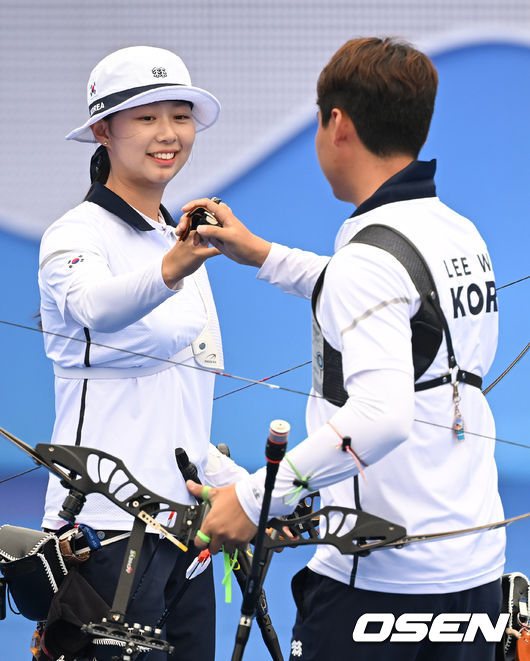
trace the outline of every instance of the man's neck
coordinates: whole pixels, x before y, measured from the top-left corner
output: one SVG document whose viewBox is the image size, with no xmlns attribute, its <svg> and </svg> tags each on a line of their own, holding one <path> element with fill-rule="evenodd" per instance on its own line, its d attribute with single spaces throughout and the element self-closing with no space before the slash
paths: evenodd
<svg viewBox="0 0 530 661">
<path fill-rule="evenodd" d="M 355 171 L 352 178 L 352 201 L 357 207 L 370 197 L 389 179 L 407 166 L 414 160 L 412 156 L 408 155 L 398 155 L 385 158 L 378 157 L 371 154 L 366 154 L 364 158 L 359 160 L 356 164 Z"/>
</svg>

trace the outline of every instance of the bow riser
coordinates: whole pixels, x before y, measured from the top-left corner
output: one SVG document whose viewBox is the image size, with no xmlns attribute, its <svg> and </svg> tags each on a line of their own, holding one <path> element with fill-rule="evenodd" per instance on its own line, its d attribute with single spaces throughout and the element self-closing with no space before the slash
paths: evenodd
<svg viewBox="0 0 530 661">
<path fill-rule="evenodd" d="M 184 505 L 154 493 L 139 483 L 132 475 L 121 460 L 103 451 L 86 447 L 51 444 L 38 444 L 35 450 L 44 465 L 54 474 L 63 473 L 67 476 L 62 479 L 63 486 L 85 495 L 93 493 L 101 494 L 130 515 L 141 519 L 146 514 L 153 518 L 162 513 L 175 512 L 169 523 L 164 524 L 164 528 L 186 545 L 200 526 L 204 513 L 205 505 Z"/>
<path fill-rule="evenodd" d="M 316 511 L 286 519 L 274 518 L 268 522 L 268 526 L 279 532 L 279 537 L 267 536 L 263 546 L 268 550 L 285 547 L 291 547 L 324 544 L 331 545 L 338 549 L 342 554 L 363 554 L 373 549 L 387 546 L 406 537 L 406 529 L 402 526 L 360 510 L 334 506 L 326 506 Z M 294 538 L 285 538 L 284 533 L 286 526 L 298 537 Z M 316 532 L 320 527 L 320 537 Z M 367 540 L 375 540 L 368 545 Z"/>
</svg>

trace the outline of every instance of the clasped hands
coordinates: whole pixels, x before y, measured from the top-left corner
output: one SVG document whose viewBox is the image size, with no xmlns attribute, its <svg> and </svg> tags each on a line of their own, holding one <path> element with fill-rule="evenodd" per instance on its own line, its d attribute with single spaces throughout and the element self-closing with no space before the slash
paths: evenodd
<svg viewBox="0 0 530 661">
<path fill-rule="evenodd" d="M 220 252 L 239 264 L 261 267 L 270 250 L 271 243 L 250 232 L 225 203 L 220 203 L 208 198 L 201 198 L 189 202 L 182 207 L 183 214 L 176 229 L 177 236 L 186 235 L 189 224 L 189 218 L 188 213 L 199 207 L 203 207 L 217 218 L 221 226 L 207 225 L 199 225 L 196 230 L 196 234 L 205 242 L 210 244 Z"/>
</svg>

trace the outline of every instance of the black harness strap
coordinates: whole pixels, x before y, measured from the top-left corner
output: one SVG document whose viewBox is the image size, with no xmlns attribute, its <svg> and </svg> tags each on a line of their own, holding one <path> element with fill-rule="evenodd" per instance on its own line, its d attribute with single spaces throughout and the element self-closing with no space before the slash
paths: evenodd
<svg viewBox="0 0 530 661">
<path fill-rule="evenodd" d="M 404 235 L 389 226 L 374 224 L 362 229 L 349 241 L 371 245 L 387 251 L 399 261 L 407 271 L 419 293 L 421 302 L 418 311 L 410 320 L 412 335 L 412 352 L 414 369 L 415 391 L 422 391 L 450 383 L 457 364 L 449 327 L 445 316 L 442 310 L 433 276 L 427 264 L 418 250 Z M 347 395 L 343 383 L 342 356 L 323 339 L 323 353 L 324 373 L 322 387 L 322 395 L 331 403 L 341 406 L 347 401 Z M 439 377 L 419 383 L 416 382 L 427 370 L 433 362 L 441 345 L 444 335 L 447 347 L 449 372 Z M 479 388 L 482 386 L 482 377 L 459 369 L 454 377 L 459 382 L 464 382 Z M 316 323 L 316 303 L 323 284 L 326 268 L 318 278 L 312 296 L 313 319 Z"/>
<path fill-rule="evenodd" d="M 416 381 L 424 374 L 432 363 L 441 345 L 444 333 L 446 338 L 450 370 L 456 365 L 452 341 L 444 314 L 441 309 L 435 283 L 429 268 L 422 256 L 415 247 L 405 236 L 389 227 L 382 225 L 370 225 L 360 231 L 351 239 L 350 243 L 364 243 L 385 250 L 394 256 L 406 269 L 420 295 L 421 304 L 417 312 L 410 320 L 412 332 L 412 348 L 414 368 L 414 377 Z"/>
<path fill-rule="evenodd" d="M 449 373 L 428 381 L 415 384 L 415 391 L 417 392 L 425 390 L 449 383 L 451 382 L 451 374 Z M 482 378 L 475 374 L 462 370 L 458 369 L 456 376 L 456 381 L 459 382 L 467 383 L 472 386 L 476 387 L 480 389 L 482 386 Z"/>
</svg>

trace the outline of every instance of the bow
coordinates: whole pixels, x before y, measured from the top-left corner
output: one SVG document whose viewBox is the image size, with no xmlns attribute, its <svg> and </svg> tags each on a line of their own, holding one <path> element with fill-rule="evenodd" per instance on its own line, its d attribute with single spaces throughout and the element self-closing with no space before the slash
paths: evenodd
<svg viewBox="0 0 530 661">
<path fill-rule="evenodd" d="M 132 654 L 142 647 L 172 653 L 173 647 L 160 637 L 159 631 L 136 624 L 132 629 L 125 622 L 126 612 L 138 566 L 147 525 L 155 528 L 157 532 L 184 552 L 188 550 L 187 544 L 194 538 L 204 516 L 206 505 L 185 505 L 156 494 L 138 482 L 120 459 L 103 451 L 79 446 L 40 444 L 33 448 L 1 427 L 0 433 L 6 438 L 61 480 L 61 484 L 69 490 L 60 517 L 73 524 L 81 510 L 88 494 L 99 493 L 135 518 L 124 556 L 122 566 L 112 604 L 107 617 L 100 622 L 91 622 L 81 628 L 85 632 L 124 643 L 128 654 Z M 173 512 L 164 526 L 156 520 L 157 515 Z"/>
<path fill-rule="evenodd" d="M 289 547 L 324 544 L 334 546 L 340 553 L 366 555 L 375 550 L 387 548 L 401 548 L 416 543 L 434 541 L 506 527 L 513 522 L 530 517 L 530 512 L 496 522 L 467 528 L 442 532 L 407 535 L 404 527 L 360 510 L 335 506 L 327 506 L 314 511 L 313 506 L 314 500 L 320 495 L 316 492 L 308 495 L 297 507 L 293 514 L 284 518 L 273 518 L 268 523 L 269 528 L 277 531 L 278 535 L 271 535 L 265 539 L 264 545 L 267 550 L 279 549 Z M 282 535 L 287 524 L 294 538 L 290 538 Z M 324 527 L 324 534 L 319 534 L 318 529 Z"/>
<path fill-rule="evenodd" d="M 40 443 L 34 448 L 1 427 L 0 434 L 61 480 L 61 484 L 68 490 L 60 516 L 73 524 L 89 494 L 99 493 L 135 518 L 124 557 L 129 561 L 123 563 L 112 604 L 107 617 L 100 622 L 91 622 L 81 627 L 86 633 L 125 643 L 125 653 L 129 655 L 137 653 L 141 647 L 171 653 L 172 646 L 149 628 L 139 624 L 131 628 L 125 621 L 126 611 L 135 577 L 147 525 L 154 527 L 158 532 L 183 551 L 187 551 L 187 544 L 195 536 L 205 514 L 206 505 L 184 505 L 155 494 L 137 481 L 120 459 L 103 451 L 80 446 L 55 445 Z M 500 527 L 529 514 L 486 526 L 438 534 L 407 536 L 404 527 L 360 510 L 331 506 L 313 512 L 313 502 L 318 494 L 311 494 L 300 503 L 294 514 L 289 517 L 272 519 L 267 525 L 279 534 L 266 536 L 264 543 L 265 557 L 275 548 L 314 544 L 331 544 L 344 554 L 366 555 L 373 550 L 391 547 L 400 547 L 413 543 Z M 159 514 L 175 512 L 163 527 L 156 519 Z M 286 524 L 297 537 L 289 538 L 282 537 Z M 325 532 L 321 536 L 317 532 L 318 523 L 325 523 Z"/>
<path fill-rule="evenodd" d="M 93 622 L 83 625 L 82 630 L 91 635 L 112 639 L 125 644 L 124 658 L 130 658 L 142 648 L 172 653 L 173 647 L 160 637 L 160 631 L 137 624 L 132 628 L 124 622 L 147 525 L 151 525 L 163 536 L 182 550 L 187 551 L 186 545 L 199 529 L 205 513 L 206 505 L 183 505 L 157 495 L 142 485 L 134 478 L 120 459 L 100 450 L 79 446 L 38 444 L 34 449 L 1 427 L 0 434 L 61 480 L 61 484 L 69 491 L 59 515 L 73 524 L 89 493 L 99 493 L 135 518 L 123 563 L 109 615 L 100 622 Z M 412 543 L 431 541 L 498 528 L 514 521 L 528 517 L 529 513 L 491 524 L 447 532 L 408 536 L 404 527 L 361 510 L 328 505 L 313 513 L 313 503 L 318 494 L 310 494 L 298 506 L 293 515 L 285 518 L 274 518 L 267 525 L 277 533 L 264 537 L 261 566 L 268 566 L 267 559 L 273 549 L 312 544 L 331 544 L 344 554 L 368 555 L 372 550 L 394 547 L 401 548 Z M 164 527 L 154 517 L 164 513 L 174 512 Z M 287 524 L 295 537 L 286 538 L 282 535 Z M 323 524 L 324 533 L 319 535 L 316 529 Z"/>
</svg>

